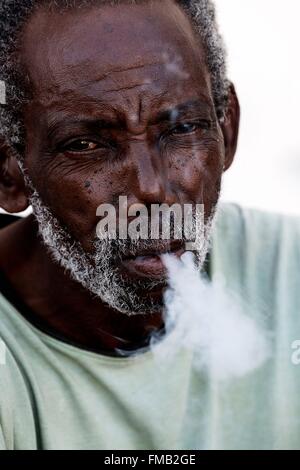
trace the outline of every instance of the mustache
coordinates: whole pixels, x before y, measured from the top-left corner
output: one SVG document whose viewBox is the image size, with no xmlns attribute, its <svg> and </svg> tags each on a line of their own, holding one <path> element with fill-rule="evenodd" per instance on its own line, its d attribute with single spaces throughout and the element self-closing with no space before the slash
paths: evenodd
<svg viewBox="0 0 300 470">
<path fill-rule="evenodd" d="M 196 224 L 197 224 L 196 218 L 193 218 L 191 223 L 188 228 L 189 231 L 182 230 L 179 237 L 173 218 L 171 217 L 168 238 L 165 237 L 161 228 L 161 226 L 157 238 L 151 238 L 151 232 L 149 226 L 148 238 L 132 238 L 128 237 L 124 239 L 120 238 L 118 234 L 116 238 L 106 238 L 100 239 L 96 237 L 93 243 L 96 253 L 105 250 L 112 256 L 123 258 L 146 254 L 155 253 L 159 254 L 176 250 L 182 248 L 186 242 L 191 241 L 191 234 L 193 234 L 192 239 L 195 237 Z"/>
<path fill-rule="evenodd" d="M 99 254 L 105 251 L 109 252 L 110 256 L 121 259 L 141 255 L 146 255 L 152 253 L 165 253 L 181 248 L 184 244 L 184 240 L 169 239 L 167 240 L 160 239 L 156 240 L 146 239 L 148 240 L 138 239 L 128 239 L 121 240 L 123 239 L 102 240 L 96 239 L 94 243 L 95 252 Z"/>
</svg>

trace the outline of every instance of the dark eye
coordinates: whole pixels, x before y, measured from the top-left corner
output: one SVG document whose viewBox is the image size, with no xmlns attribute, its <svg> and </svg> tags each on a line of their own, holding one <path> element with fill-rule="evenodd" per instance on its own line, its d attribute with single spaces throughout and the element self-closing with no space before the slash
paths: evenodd
<svg viewBox="0 0 300 470">
<path fill-rule="evenodd" d="M 174 135 L 174 134 L 177 135 L 187 134 L 195 132 L 199 127 L 199 123 L 184 123 L 179 125 L 178 125 L 172 129 L 170 133 Z"/>
<path fill-rule="evenodd" d="M 96 142 L 85 140 L 77 140 L 65 146 L 64 151 L 75 152 L 84 152 L 96 150 L 98 147 L 99 149 L 99 144 Z"/>
</svg>

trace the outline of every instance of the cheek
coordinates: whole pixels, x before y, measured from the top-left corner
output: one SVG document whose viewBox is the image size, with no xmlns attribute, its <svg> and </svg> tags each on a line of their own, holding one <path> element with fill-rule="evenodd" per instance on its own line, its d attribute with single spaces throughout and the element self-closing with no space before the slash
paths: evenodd
<svg viewBox="0 0 300 470">
<path fill-rule="evenodd" d="M 208 203 L 215 201 L 218 196 L 220 188 L 220 184 L 223 171 L 224 159 L 224 149 L 221 141 L 217 140 L 216 141 L 204 142 L 192 150 L 188 149 L 174 152 L 169 168 L 170 174 L 170 178 L 178 188 L 187 195 L 189 200 L 199 203 L 203 202 Z"/>
<path fill-rule="evenodd" d="M 92 242 L 96 235 L 96 226 L 100 219 L 96 215 L 97 208 L 100 204 L 107 203 L 112 203 L 115 197 L 116 188 L 114 183 L 116 178 L 110 171 L 104 171 L 99 165 L 76 165 L 72 162 L 67 161 L 57 164 L 48 165 L 38 177 L 35 175 L 33 182 L 41 197 L 44 203 L 49 206 L 51 211 L 76 239 L 80 241 L 85 249 L 90 250 Z"/>
</svg>

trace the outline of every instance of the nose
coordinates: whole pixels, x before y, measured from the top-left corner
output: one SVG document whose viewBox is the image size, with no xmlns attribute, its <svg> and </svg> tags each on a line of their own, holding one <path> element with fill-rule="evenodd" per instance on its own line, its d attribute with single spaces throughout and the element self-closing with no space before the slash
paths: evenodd
<svg viewBox="0 0 300 470">
<path fill-rule="evenodd" d="M 136 142 L 136 141 L 131 144 L 130 155 L 131 170 L 130 187 L 132 193 L 135 197 L 137 201 L 146 205 L 151 204 L 159 204 L 166 203 L 170 206 L 177 201 L 174 193 L 171 188 L 166 165 L 162 160 L 162 157 L 156 152 L 143 142 Z"/>
</svg>

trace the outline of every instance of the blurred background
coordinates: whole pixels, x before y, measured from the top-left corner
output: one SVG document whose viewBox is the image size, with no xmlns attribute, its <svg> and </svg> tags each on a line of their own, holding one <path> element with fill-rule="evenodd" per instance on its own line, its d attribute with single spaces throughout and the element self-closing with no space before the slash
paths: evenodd
<svg viewBox="0 0 300 470">
<path fill-rule="evenodd" d="M 299 26 L 300 14 L 300 0 L 215 0 L 217 8 L 219 23 L 227 46 L 228 54 L 229 76 L 235 84 L 241 105 L 242 114 L 240 136 L 238 150 L 234 164 L 224 177 L 222 200 L 236 202 L 246 206 L 270 211 L 300 214 L 300 134 L 298 112 L 300 104 L 300 30 Z"/>
<path fill-rule="evenodd" d="M 242 116 L 239 145 L 235 162 L 224 178 L 223 189 L 223 200 L 238 202 L 244 205 L 261 209 L 294 214 L 300 214 L 300 135 L 298 109 L 300 102 L 300 30 L 299 26 L 300 14 L 300 0 L 215 0 L 220 25 L 228 51 L 229 76 L 235 84 L 241 104 Z"/>
</svg>

